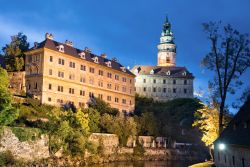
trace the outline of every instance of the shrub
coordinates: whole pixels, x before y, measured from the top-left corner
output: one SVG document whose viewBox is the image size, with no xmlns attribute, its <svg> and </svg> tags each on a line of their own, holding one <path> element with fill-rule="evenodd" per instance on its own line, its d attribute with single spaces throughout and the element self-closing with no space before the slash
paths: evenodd
<svg viewBox="0 0 250 167">
<path fill-rule="evenodd" d="M 34 141 L 40 138 L 42 133 L 43 132 L 39 129 L 35 128 L 26 128 L 14 127 L 13 126 L 12 131 L 19 140 L 19 141 L 23 142 L 24 141 Z"/>
<path fill-rule="evenodd" d="M 15 163 L 15 160 L 13 154 L 12 155 L 11 151 L 7 150 L 8 151 L 0 152 L 0 166 L 4 166 L 11 165 Z"/>
</svg>

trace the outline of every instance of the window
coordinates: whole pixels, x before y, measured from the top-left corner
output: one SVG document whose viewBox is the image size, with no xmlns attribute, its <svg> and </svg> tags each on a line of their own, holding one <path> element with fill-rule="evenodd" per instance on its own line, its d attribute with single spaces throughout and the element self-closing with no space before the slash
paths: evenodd
<svg viewBox="0 0 250 167">
<path fill-rule="evenodd" d="M 64 78 L 64 72 L 58 71 L 58 77 Z"/>
<path fill-rule="evenodd" d="M 125 104 L 126 104 L 126 99 L 122 99 L 122 103 Z"/>
<path fill-rule="evenodd" d="M 163 92 L 166 93 L 166 88 L 163 88 Z"/>
<path fill-rule="evenodd" d="M 145 88 L 144 86 L 143 91 L 146 92 L 146 87 Z"/>
<path fill-rule="evenodd" d="M 52 75 L 52 69 L 49 69 L 49 75 Z"/>
<path fill-rule="evenodd" d="M 163 83 L 164 84 L 166 84 L 166 80 L 164 78 Z"/>
<path fill-rule="evenodd" d="M 154 78 L 153 83 L 156 83 L 156 79 L 155 80 Z"/>
<path fill-rule="evenodd" d="M 75 68 L 75 62 L 70 62 L 69 65 L 69 67 L 74 68 Z"/>
<path fill-rule="evenodd" d="M 119 80 L 119 75 L 115 75 L 115 80 Z"/>
<path fill-rule="evenodd" d="M 53 62 L 53 56 L 50 56 L 49 60 L 51 61 L 49 62 Z"/>
<path fill-rule="evenodd" d="M 89 84 L 94 85 L 94 78 L 90 78 L 89 80 Z"/>
<path fill-rule="evenodd" d="M 173 84 L 176 84 L 176 80 L 173 80 Z"/>
<path fill-rule="evenodd" d="M 187 85 L 187 80 L 184 80 L 184 85 Z"/>
<path fill-rule="evenodd" d="M 58 92 L 63 92 L 63 86 L 58 86 Z"/>
<path fill-rule="evenodd" d="M 103 76 L 103 71 L 101 70 L 99 70 L 99 75 L 102 76 Z"/>
<path fill-rule="evenodd" d="M 119 98 L 115 97 L 115 102 L 118 103 L 119 103 Z"/>
<path fill-rule="evenodd" d="M 90 67 L 89 70 L 90 73 L 94 73 L 94 68 L 92 67 Z"/>
<path fill-rule="evenodd" d="M 35 86 L 34 90 L 35 89 L 37 89 L 38 85 L 36 81 Z"/>
<path fill-rule="evenodd" d="M 130 99 L 130 105 L 132 105 L 132 101 Z"/>
<path fill-rule="evenodd" d="M 173 88 L 173 93 L 176 93 L 176 88 Z"/>
<path fill-rule="evenodd" d="M 60 58 L 58 60 L 58 64 L 63 65 L 64 65 L 64 59 Z"/>
<path fill-rule="evenodd" d="M 166 63 L 170 63 L 170 58 L 168 56 L 166 59 Z"/>
<path fill-rule="evenodd" d="M 132 79 L 130 79 L 130 85 L 132 83 Z"/>
<path fill-rule="evenodd" d="M 86 105 L 82 102 L 79 102 L 79 107 L 82 108 Z"/>
<path fill-rule="evenodd" d="M 81 90 L 80 91 L 80 96 L 85 96 L 85 91 Z"/>
<path fill-rule="evenodd" d="M 57 46 L 57 47 L 60 52 L 64 52 L 64 46 L 62 45 L 61 45 Z"/>
<path fill-rule="evenodd" d="M 89 96 L 90 98 L 94 98 L 94 93 L 90 92 L 89 91 Z"/>
<path fill-rule="evenodd" d="M 112 87 L 111 83 L 108 83 L 107 86 L 108 89 L 111 89 Z"/>
<path fill-rule="evenodd" d="M 98 98 L 103 99 L 103 95 L 102 94 L 98 94 Z"/>
<path fill-rule="evenodd" d="M 226 159 L 226 155 L 224 155 L 224 161 L 226 165 L 227 160 Z"/>
<path fill-rule="evenodd" d="M 85 65 L 81 65 L 80 68 L 80 70 L 85 71 L 86 71 L 86 66 Z"/>
<path fill-rule="evenodd" d="M 186 94 L 187 93 L 187 89 L 184 89 L 184 93 Z"/>
<path fill-rule="evenodd" d="M 143 79 L 143 83 L 146 83 L 146 79 Z"/>
<path fill-rule="evenodd" d="M 154 86 L 153 91 L 154 92 L 156 92 L 156 88 Z"/>
<path fill-rule="evenodd" d="M 62 105 L 63 101 L 62 99 L 61 99 L 57 99 L 57 103 L 61 103 Z"/>
<path fill-rule="evenodd" d="M 52 90 L 52 84 L 49 84 L 49 85 L 48 89 L 51 90 Z"/>
<path fill-rule="evenodd" d="M 51 102 L 51 98 L 49 97 L 48 96 L 48 101 Z"/>
<path fill-rule="evenodd" d="M 73 88 L 69 88 L 69 92 L 70 94 L 74 94 L 74 89 Z"/>
<path fill-rule="evenodd" d="M 85 77 L 81 76 L 80 78 L 80 82 L 83 83 L 85 83 Z"/>
<path fill-rule="evenodd" d="M 98 85 L 99 87 L 103 87 L 103 82 L 102 81 L 98 81 Z"/>
<path fill-rule="evenodd" d="M 122 87 L 122 92 L 126 92 L 126 87 Z"/>
<path fill-rule="evenodd" d="M 119 91 L 119 85 L 115 85 L 115 90 Z"/>
<path fill-rule="evenodd" d="M 73 74 L 69 74 L 69 78 L 70 80 L 74 80 L 75 79 L 75 75 Z"/>
<path fill-rule="evenodd" d="M 111 101 L 111 96 L 107 96 L 107 101 Z"/>
<path fill-rule="evenodd" d="M 122 79 L 123 82 L 126 82 L 126 78 L 124 76 Z"/>
<path fill-rule="evenodd" d="M 108 72 L 107 75 L 108 78 L 112 78 L 112 74 Z"/>
</svg>

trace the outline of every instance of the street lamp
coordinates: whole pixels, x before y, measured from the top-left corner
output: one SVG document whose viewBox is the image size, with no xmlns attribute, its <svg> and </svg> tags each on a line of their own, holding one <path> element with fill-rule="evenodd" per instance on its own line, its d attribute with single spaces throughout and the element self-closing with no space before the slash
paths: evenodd
<svg viewBox="0 0 250 167">
<path fill-rule="evenodd" d="M 218 146 L 219 150 L 224 150 L 225 148 L 225 144 L 224 143 L 220 143 Z"/>
</svg>

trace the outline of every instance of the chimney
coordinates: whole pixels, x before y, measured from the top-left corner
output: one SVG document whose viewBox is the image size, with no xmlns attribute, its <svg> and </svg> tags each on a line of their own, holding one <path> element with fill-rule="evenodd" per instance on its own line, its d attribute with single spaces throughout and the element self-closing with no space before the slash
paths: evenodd
<svg viewBox="0 0 250 167">
<path fill-rule="evenodd" d="M 103 54 L 102 52 L 101 57 L 105 59 L 107 58 L 107 55 L 104 53 Z"/>
<path fill-rule="evenodd" d="M 37 48 L 38 46 L 38 42 L 34 42 L 34 48 Z"/>
<path fill-rule="evenodd" d="M 45 35 L 45 39 L 48 39 L 53 40 L 53 35 L 49 33 L 46 33 Z"/>
<path fill-rule="evenodd" d="M 91 53 L 91 49 L 87 47 L 85 47 L 84 50 L 85 52 L 90 53 Z"/>
<path fill-rule="evenodd" d="M 72 42 L 68 40 L 66 40 L 65 43 L 68 47 L 69 46 L 73 47 L 73 42 Z"/>
<path fill-rule="evenodd" d="M 112 61 L 117 62 L 118 62 L 117 58 L 115 56 L 114 58 L 113 56 Z"/>
</svg>

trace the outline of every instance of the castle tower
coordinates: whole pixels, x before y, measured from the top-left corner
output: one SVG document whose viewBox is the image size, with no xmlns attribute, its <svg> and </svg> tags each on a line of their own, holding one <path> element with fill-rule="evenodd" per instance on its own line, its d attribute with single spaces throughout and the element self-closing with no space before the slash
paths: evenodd
<svg viewBox="0 0 250 167">
<path fill-rule="evenodd" d="M 176 66 L 176 46 L 174 42 L 174 39 L 173 34 L 171 30 L 171 25 L 168 19 L 168 17 L 166 17 L 165 23 L 164 23 L 160 39 L 160 44 L 157 46 L 158 50 L 158 61 L 157 66 Z"/>
</svg>

